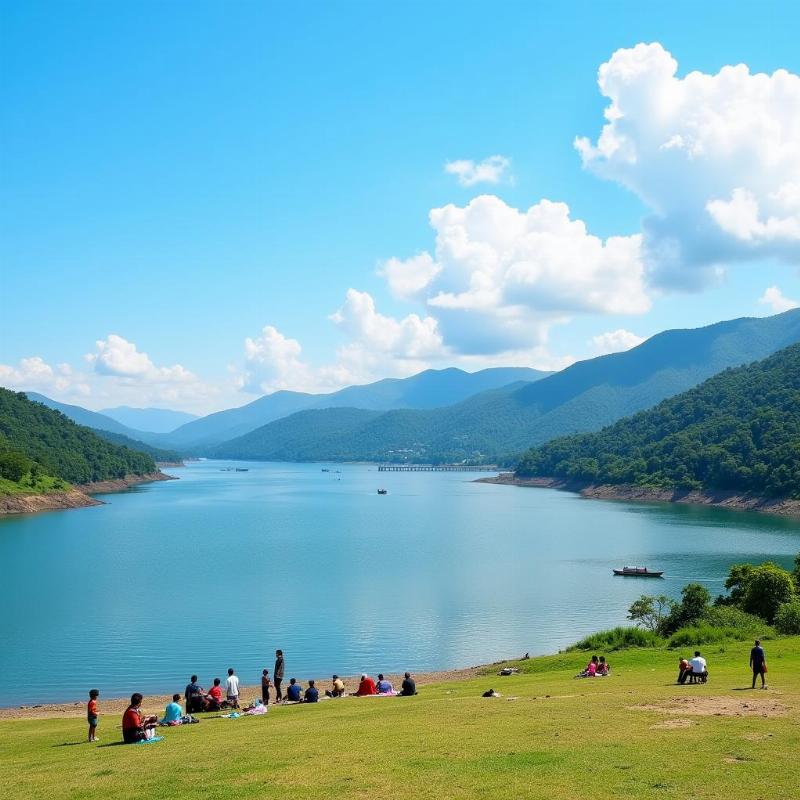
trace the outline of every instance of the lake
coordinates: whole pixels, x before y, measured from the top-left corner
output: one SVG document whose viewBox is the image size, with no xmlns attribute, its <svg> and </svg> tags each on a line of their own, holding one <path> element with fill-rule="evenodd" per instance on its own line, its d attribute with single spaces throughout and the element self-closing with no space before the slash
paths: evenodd
<svg viewBox="0 0 800 800">
<path fill-rule="evenodd" d="M 80 699 L 95 685 L 107 696 L 181 690 L 194 671 L 205 686 L 233 665 L 246 684 L 256 684 L 262 667 L 272 668 L 276 646 L 286 651 L 287 677 L 329 679 L 329 674 L 455 668 L 521 655 L 554 652 L 590 632 L 625 623 L 626 607 L 643 592 L 676 595 L 687 581 L 700 581 L 718 595 L 731 563 L 772 558 L 788 568 L 800 547 L 800 523 L 780 518 L 717 509 L 595 501 L 565 492 L 475 483 L 473 473 L 378 473 L 375 466 L 300 464 L 247 463 L 248 472 L 224 471 L 234 463 L 205 461 L 166 471 L 181 478 L 103 497 L 105 506 L 0 519 L 0 601 L 5 612 L 0 620 L 0 705 Z M 663 580 L 612 577 L 611 567 L 629 563 L 644 564 L 667 572 Z"/>
</svg>

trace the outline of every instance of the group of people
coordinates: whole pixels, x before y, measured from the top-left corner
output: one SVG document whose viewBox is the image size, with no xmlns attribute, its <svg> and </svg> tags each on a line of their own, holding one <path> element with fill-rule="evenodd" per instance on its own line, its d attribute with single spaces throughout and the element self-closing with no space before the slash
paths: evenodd
<svg viewBox="0 0 800 800">
<path fill-rule="evenodd" d="M 600 677 L 608 676 L 610 671 L 610 667 L 604 656 L 593 655 L 584 669 L 576 676 L 577 678 Z"/>
<path fill-rule="evenodd" d="M 683 656 L 679 662 L 679 672 L 677 682 L 682 685 L 686 683 L 707 683 L 709 674 L 706 659 L 702 656 L 700 651 L 696 650 L 692 659 L 688 660 Z M 767 666 L 765 652 L 760 640 L 756 639 L 751 649 L 749 662 L 752 672 L 752 689 L 756 688 L 757 679 L 760 678 L 762 690 L 767 688 L 766 680 Z"/>
<path fill-rule="evenodd" d="M 122 725 L 124 742 L 131 743 L 153 740 L 158 726 L 174 726 L 198 721 L 190 715 L 200 712 L 231 710 L 233 716 L 237 716 L 240 709 L 241 685 L 234 668 L 229 668 L 223 689 L 221 678 L 214 678 L 212 687 L 206 691 L 199 683 L 197 675 L 192 675 L 184 690 L 185 712 L 180 703 L 181 694 L 174 694 L 161 719 L 154 715 L 145 715 L 140 708 L 144 697 L 139 693 L 134 693 L 123 715 Z M 283 692 L 285 669 L 283 651 L 277 650 L 273 673 L 264 668 L 261 677 L 261 697 L 242 712 L 246 714 L 265 713 L 274 695 L 274 703 L 317 703 L 321 698 L 315 680 L 309 680 L 305 690 L 293 676 Z M 381 695 L 386 696 L 412 696 L 417 694 L 416 684 L 410 673 L 405 672 L 399 693 L 381 672 L 376 682 L 366 674 L 362 674 L 355 696 Z M 90 742 L 98 741 L 96 734 L 99 718 L 98 704 L 99 690 L 91 689 L 87 711 Z M 338 675 L 333 674 L 330 688 L 323 693 L 328 698 L 339 698 L 348 694 L 344 682 Z"/>
</svg>

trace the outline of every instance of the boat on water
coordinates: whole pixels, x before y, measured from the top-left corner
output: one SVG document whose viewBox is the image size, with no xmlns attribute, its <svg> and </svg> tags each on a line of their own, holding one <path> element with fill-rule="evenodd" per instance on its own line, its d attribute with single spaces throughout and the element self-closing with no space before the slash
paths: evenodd
<svg viewBox="0 0 800 800">
<path fill-rule="evenodd" d="M 386 489 L 378 489 L 377 492 L 380 495 L 386 495 L 388 494 L 388 490 Z"/>
<path fill-rule="evenodd" d="M 249 470 L 249 468 L 236 468 L 235 471 L 238 472 L 248 472 Z"/>
<path fill-rule="evenodd" d="M 646 567 L 636 566 L 625 566 L 620 569 L 613 568 L 614 575 L 640 577 L 648 577 L 659 578 L 663 576 L 663 571 L 659 571 L 651 570 Z"/>
</svg>

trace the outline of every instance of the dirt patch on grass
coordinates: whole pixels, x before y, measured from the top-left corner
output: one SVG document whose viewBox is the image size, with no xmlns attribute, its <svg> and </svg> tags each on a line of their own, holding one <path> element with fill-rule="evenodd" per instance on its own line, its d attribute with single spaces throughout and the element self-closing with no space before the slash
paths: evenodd
<svg viewBox="0 0 800 800">
<path fill-rule="evenodd" d="M 712 697 L 696 696 L 671 698 L 662 704 L 646 704 L 627 707 L 631 710 L 640 710 L 655 711 L 667 714 L 705 716 L 760 716 L 767 717 L 782 716 L 788 712 L 788 708 L 781 703 L 771 700 L 760 701 L 750 700 L 741 700 L 729 697 Z"/>
<path fill-rule="evenodd" d="M 682 729 L 687 728 L 695 724 L 692 720 L 681 718 L 677 719 L 672 719 L 650 726 L 650 730 L 659 729 Z"/>
<path fill-rule="evenodd" d="M 762 741 L 767 739 L 772 738 L 773 734 L 761 733 L 747 733 L 742 736 L 742 738 L 748 741 Z"/>
</svg>

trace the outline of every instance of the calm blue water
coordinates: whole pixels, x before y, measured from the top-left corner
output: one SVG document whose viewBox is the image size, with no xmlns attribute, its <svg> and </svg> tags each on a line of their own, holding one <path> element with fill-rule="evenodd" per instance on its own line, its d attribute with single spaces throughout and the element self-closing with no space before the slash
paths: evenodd
<svg viewBox="0 0 800 800">
<path fill-rule="evenodd" d="M 202 462 L 170 471 L 181 479 L 104 497 L 107 506 L 0 519 L 0 602 L 5 612 L 0 621 L 0 705 L 82 698 L 90 687 L 98 685 L 106 696 L 181 689 L 194 671 L 206 683 L 232 665 L 252 685 L 279 646 L 286 652 L 287 676 L 323 678 L 331 674 L 459 667 L 519 654 L 552 652 L 592 631 L 625 622 L 625 608 L 641 593 L 657 590 L 677 595 L 685 582 L 697 579 L 719 594 L 730 563 L 773 558 L 788 567 L 800 546 L 800 524 L 768 516 L 666 505 L 638 505 L 586 500 L 568 493 L 473 483 L 474 475 L 458 473 L 381 473 L 366 465 L 330 466 L 250 463 L 246 473 L 220 471 L 229 462 Z M 613 578 L 611 566 L 637 562 L 667 570 L 665 581 Z M 376 495 L 379 485 L 390 490 L 387 496 Z"/>
</svg>

